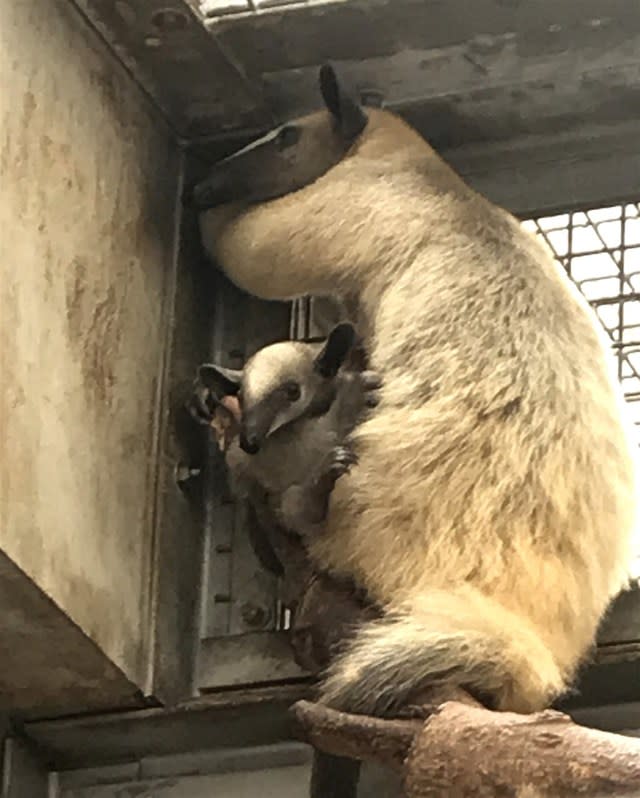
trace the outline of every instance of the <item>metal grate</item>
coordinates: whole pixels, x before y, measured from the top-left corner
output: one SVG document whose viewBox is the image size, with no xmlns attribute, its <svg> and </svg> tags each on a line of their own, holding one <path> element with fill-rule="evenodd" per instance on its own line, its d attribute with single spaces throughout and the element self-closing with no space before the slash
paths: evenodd
<svg viewBox="0 0 640 798">
<path fill-rule="evenodd" d="M 536 233 L 544 239 L 562 265 L 594 308 L 609 336 L 617 359 L 619 377 L 640 439 L 640 203 L 636 202 L 536 218 L 522 222 L 525 228 Z"/>
<path fill-rule="evenodd" d="M 315 5 L 326 5 L 328 0 L 200 0 L 199 6 L 201 14 L 206 18 L 213 19 L 221 17 L 244 15 L 269 10 L 283 10 L 283 7 L 292 7 L 297 8 Z M 329 0 L 329 2 L 343 2 L 346 0 Z"/>
</svg>

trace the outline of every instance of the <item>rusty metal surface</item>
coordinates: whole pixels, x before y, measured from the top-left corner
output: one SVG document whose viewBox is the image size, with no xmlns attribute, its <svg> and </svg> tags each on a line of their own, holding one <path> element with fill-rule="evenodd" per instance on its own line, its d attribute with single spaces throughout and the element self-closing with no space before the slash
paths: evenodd
<svg viewBox="0 0 640 798">
<path fill-rule="evenodd" d="M 152 663 L 146 690 L 163 702 L 172 703 L 189 698 L 193 693 L 194 662 L 200 631 L 198 617 L 204 534 L 201 479 L 193 478 L 178 482 L 178 472 L 200 469 L 206 456 L 203 435 L 186 410 L 185 403 L 191 392 L 196 365 L 207 359 L 214 297 L 213 269 L 202 255 L 195 218 L 185 213 L 181 219 L 176 252 L 170 317 L 166 322 L 171 339 L 164 362 L 164 407 L 160 429 L 158 468 L 158 493 L 152 605 Z"/>
<path fill-rule="evenodd" d="M 348 83 L 362 94 L 380 94 L 388 106 L 402 113 L 441 150 L 480 142 L 508 140 L 534 134 L 559 134 L 591 124 L 614 124 L 636 119 L 640 65 L 640 6 L 627 0 L 614 0 L 605 6 L 595 0 L 579 3 L 549 1 L 534 3 L 479 0 L 470 5 L 462 0 L 426 3 L 421 0 L 349 0 L 345 2 L 300 4 L 237 17 L 228 16 L 206 20 L 212 35 L 263 93 L 279 119 L 310 110 L 316 101 L 315 85 L 317 65 L 327 58 L 333 60 Z"/>
<path fill-rule="evenodd" d="M 223 774 L 184 776 L 169 778 L 151 779 L 139 778 L 134 781 L 109 785 L 97 785 L 77 789 L 65 789 L 59 794 L 59 798 L 139 798 L 149 796 L 156 798 L 210 798 L 210 796 L 224 796 L 224 798 L 242 798 L 259 795 L 263 798 L 306 798 L 308 791 L 309 768 L 305 766 L 289 766 L 242 772 L 234 772 Z"/>
<path fill-rule="evenodd" d="M 198 689 L 205 690 L 239 683 L 266 682 L 299 675 L 287 646 L 278 637 L 261 634 L 278 629 L 278 587 L 275 577 L 262 568 L 250 544 L 246 508 L 233 505 L 226 482 L 226 475 L 219 452 L 212 446 L 206 472 L 205 553 L 202 590 L 201 635 L 196 682 Z M 216 278 L 215 302 L 209 360 L 238 368 L 262 346 L 288 337 L 290 318 L 289 303 L 263 302 L 241 292 L 219 274 Z M 233 657 L 237 655 L 243 660 L 233 667 Z"/>
<path fill-rule="evenodd" d="M 110 3 L 101 0 L 75 0 L 185 138 L 221 137 L 266 127 L 276 118 L 281 120 L 313 109 L 317 103 L 316 74 L 319 63 L 332 59 L 346 82 L 365 98 L 382 101 L 405 116 L 441 150 L 464 147 L 482 142 L 503 142 L 534 135 L 561 135 L 593 125 L 617 125 L 636 120 L 640 66 L 640 5 L 624 0 L 572 2 L 547 0 L 533 4 L 517 0 L 477 0 L 472 5 L 463 0 L 336 0 L 332 2 L 272 0 L 173 0 L 169 2 L 133 0 Z"/>
<path fill-rule="evenodd" d="M 62 611 L 4 553 L 0 552 L 0 712 L 18 713 L 21 718 L 50 717 L 58 713 L 68 714 L 90 710 L 99 711 L 119 707 L 131 709 L 140 706 L 142 697 L 138 689 Z"/>
<path fill-rule="evenodd" d="M 640 588 L 637 584 L 633 589 L 621 593 L 611 607 L 601 626 L 598 636 L 598 645 L 603 646 L 624 643 L 636 643 L 635 654 L 632 658 L 640 661 Z"/>
<path fill-rule="evenodd" d="M 623 0 L 614 0 L 605 6 L 598 2 L 501 2 L 497 0 L 426 2 L 419 0 L 351 0 L 344 2 L 302 4 L 238 16 L 227 16 L 206 20 L 212 35 L 262 90 L 279 118 L 306 111 L 314 107 L 317 64 L 331 58 L 351 85 L 364 95 L 374 93 L 416 125 L 438 148 L 445 149 L 483 141 L 498 141 L 527 135 L 560 133 L 589 124 L 614 124 L 636 118 L 640 64 L 640 5 Z"/>
<path fill-rule="evenodd" d="M 310 694 L 307 688 L 297 686 L 277 687 L 227 692 L 202 698 L 174 708 L 115 713 L 27 723 L 24 728 L 26 736 L 46 754 L 48 762 L 56 769 L 66 770 L 128 762 L 132 760 L 191 752 L 278 743 L 292 739 L 293 733 L 288 707 L 294 702 Z"/>
<path fill-rule="evenodd" d="M 275 122 L 316 108 L 319 99 L 316 85 L 318 64 L 332 59 L 345 82 L 368 103 L 383 103 L 412 122 L 475 187 L 499 203 L 523 213 L 630 197 L 637 189 L 636 176 L 640 163 L 637 151 L 640 62 L 640 5 L 626 0 L 613 0 L 604 7 L 597 0 L 524 2 L 444 0 L 303 0 L 291 3 L 284 0 L 193 0 L 106 2 L 102 0 L 76 0 L 79 6 L 186 140 L 212 161 L 224 146 L 228 151 Z"/>
<path fill-rule="evenodd" d="M 105 39 L 121 61 L 164 113 L 180 137 L 189 138 L 213 131 L 219 133 L 238 127 L 253 129 L 268 125 L 272 118 L 256 85 L 246 79 L 242 71 L 203 27 L 194 3 L 177 0 L 72 0 L 89 21 Z"/>
<path fill-rule="evenodd" d="M 206 551 L 202 630 L 202 636 L 206 638 L 222 634 L 235 634 L 273 629 L 277 626 L 276 606 L 277 588 L 274 577 L 262 569 L 249 543 L 245 508 L 233 506 L 225 482 L 225 474 L 218 452 L 212 452 L 211 472 L 207 487 Z M 260 301 L 240 291 L 221 275 L 216 278 L 214 318 L 209 358 L 215 362 L 238 368 L 261 347 L 288 337 L 290 308 L 288 303 Z"/>
<path fill-rule="evenodd" d="M 202 641 L 199 658 L 198 682 L 202 689 L 210 690 L 233 686 L 247 686 L 269 682 L 283 682 L 308 677 L 306 673 L 299 668 L 293 660 L 287 632 L 262 632 L 246 633 Z"/>
<path fill-rule="evenodd" d="M 1 749 L 3 754 L 2 793 L 2 798 L 50 798 L 48 770 L 46 766 L 24 742 L 15 736 L 6 739 Z"/>
<path fill-rule="evenodd" d="M 151 582 L 158 461 L 158 433 L 163 424 L 161 399 L 173 264 L 174 221 L 181 156 L 164 122 L 151 108 L 134 83 L 68 2 L 0 0 L 1 144 L 0 271 L 0 547 L 135 684 L 144 685 L 149 667 Z"/>
</svg>

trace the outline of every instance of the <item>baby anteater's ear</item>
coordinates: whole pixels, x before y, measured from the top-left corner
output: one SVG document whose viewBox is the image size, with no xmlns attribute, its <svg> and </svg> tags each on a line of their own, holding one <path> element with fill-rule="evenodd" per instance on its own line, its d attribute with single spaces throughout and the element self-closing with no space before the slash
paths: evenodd
<svg viewBox="0 0 640 798">
<path fill-rule="evenodd" d="M 226 396 L 233 395 L 237 395 L 240 390 L 243 372 L 240 370 L 229 369 L 213 364 L 202 364 L 198 370 L 198 379 L 205 387 L 209 389 L 214 397 L 219 400 Z"/>
<path fill-rule="evenodd" d="M 355 340 L 356 335 L 355 330 L 352 324 L 347 322 L 336 325 L 330 333 L 322 349 L 315 359 L 314 367 L 315 371 L 323 377 L 328 378 L 334 377 L 344 362 Z"/>
</svg>

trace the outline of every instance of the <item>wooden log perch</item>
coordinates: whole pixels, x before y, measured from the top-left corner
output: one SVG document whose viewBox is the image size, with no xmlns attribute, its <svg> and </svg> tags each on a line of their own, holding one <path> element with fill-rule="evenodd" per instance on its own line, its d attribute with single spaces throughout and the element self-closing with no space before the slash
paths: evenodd
<svg viewBox="0 0 640 798">
<path fill-rule="evenodd" d="M 422 723 L 415 720 L 383 720 L 371 717 L 347 714 L 307 701 L 298 701 L 293 708 L 293 715 L 306 740 L 316 748 L 327 753 L 360 760 L 369 760 L 398 769 L 402 768 L 416 736 L 420 731 Z"/>
<path fill-rule="evenodd" d="M 346 714 L 309 702 L 298 702 L 293 709 L 295 717 L 308 742 L 325 752 L 378 762 L 402 770 L 407 798 L 543 798 L 592 798 L 640 796 L 640 740 L 578 726 L 567 715 L 549 710 L 528 716 L 490 711 L 479 706 L 450 701 L 436 708 L 424 721 L 384 720 Z"/>
</svg>

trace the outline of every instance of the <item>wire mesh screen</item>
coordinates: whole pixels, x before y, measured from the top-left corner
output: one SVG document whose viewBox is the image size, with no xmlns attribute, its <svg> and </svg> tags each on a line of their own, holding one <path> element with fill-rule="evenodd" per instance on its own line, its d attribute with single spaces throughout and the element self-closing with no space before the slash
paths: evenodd
<svg viewBox="0 0 640 798">
<path fill-rule="evenodd" d="M 618 374 L 636 426 L 638 442 L 640 443 L 640 203 L 626 203 L 619 205 L 589 209 L 527 220 L 522 225 L 543 238 L 593 307 L 606 330 L 617 358 Z"/>
</svg>

